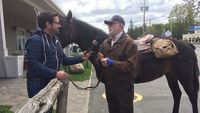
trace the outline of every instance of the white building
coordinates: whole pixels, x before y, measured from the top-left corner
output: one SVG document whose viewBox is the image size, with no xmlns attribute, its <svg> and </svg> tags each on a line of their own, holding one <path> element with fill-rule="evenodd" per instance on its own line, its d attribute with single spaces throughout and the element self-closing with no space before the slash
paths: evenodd
<svg viewBox="0 0 200 113">
<path fill-rule="evenodd" d="M 7 77 L 6 75 L 4 63 L 4 58 L 14 54 L 22 54 L 23 56 L 24 50 L 24 46 L 27 39 L 30 35 L 31 34 L 29 33 L 37 28 L 36 19 L 37 15 L 42 11 L 52 11 L 57 12 L 60 14 L 64 16 L 65 15 L 55 4 L 52 0 L 0 0 L 0 77 Z"/>
<path fill-rule="evenodd" d="M 194 33 L 184 34 L 183 35 L 183 40 L 187 41 L 194 44 L 200 44 L 200 26 L 195 26 L 194 31 Z"/>
</svg>

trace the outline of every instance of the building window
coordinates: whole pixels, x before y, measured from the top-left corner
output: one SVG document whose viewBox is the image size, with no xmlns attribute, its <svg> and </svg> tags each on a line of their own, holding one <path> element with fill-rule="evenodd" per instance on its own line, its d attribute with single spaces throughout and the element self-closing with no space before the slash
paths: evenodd
<svg viewBox="0 0 200 113">
<path fill-rule="evenodd" d="M 22 28 L 17 28 L 16 32 L 17 42 L 17 51 L 20 51 L 23 55 L 25 50 L 26 36 L 26 30 Z"/>
<path fill-rule="evenodd" d="M 196 41 L 195 40 L 195 38 L 192 38 L 192 42 Z"/>
</svg>

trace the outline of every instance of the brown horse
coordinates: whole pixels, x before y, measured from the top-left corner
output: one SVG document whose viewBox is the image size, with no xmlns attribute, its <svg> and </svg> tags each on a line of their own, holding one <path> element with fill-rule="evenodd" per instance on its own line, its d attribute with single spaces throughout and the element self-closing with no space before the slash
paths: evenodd
<svg viewBox="0 0 200 113">
<path fill-rule="evenodd" d="M 139 52 L 139 61 L 140 63 L 138 67 L 138 74 L 134 82 L 137 83 L 142 83 L 154 80 L 164 75 L 166 76 L 167 80 L 173 96 L 174 101 L 173 112 L 171 113 L 178 113 L 180 104 L 181 92 L 178 82 L 179 81 L 187 94 L 192 105 L 193 113 L 198 113 L 198 104 L 197 100 L 198 98 L 199 82 L 198 78 L 199 74 L 199 68 L 198 70 L 197 60 L 194 49 L 196 48 L 192 45 L 178 40 L 173 39 L 173 41 L 179 50 L 179 54 L 173 57 L 165 59 L 157 59 L 153 53 L 147 53 L 143 54 Z M 95 68 L 98 79 L 103 82 L 103 80 L 100 74 L 102 69 L 95 64 L 94 60 L 97 56 L 96 55 L 99 45 L 109 36 L 105 32 L 90 25 L 84 22 L 74 18 L 72 18 L 72 14 L 70 10 L 67 17 L 61 18 L 61 26 L 60 31 L 58 35 L 60 40 L 63 47 L 71 43 L 77 43 L 82 50 L 88 50 L 93 54 L 90 60 L 93 64 Z"/>
</svg>

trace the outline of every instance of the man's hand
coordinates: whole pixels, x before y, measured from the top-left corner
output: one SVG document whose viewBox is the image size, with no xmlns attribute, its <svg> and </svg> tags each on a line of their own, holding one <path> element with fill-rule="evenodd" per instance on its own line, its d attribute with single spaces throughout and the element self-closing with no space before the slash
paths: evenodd
<svg viewBox="0 0 200 113">
<path fill-rule="evenodd" d="M 89 59 L 91 55 L 91 54 L 86 51 L 84 51 L 82 57 L 83 62 L 84 61 Z"/>
<path fill-rule="evenodd" d="M 109 58 L 101 58 L 100 60 L 102 65 L 105 67 L 108 67 L 107 59 Z"/>
<path fill-rule="evenodd" d="M 98 54 L 98 58 L 103 66 L 105 67 L 109 67 L 113 65 L 114 63 L 115 62 L 111 59 L 106 57 L 101 53 L 99 52 Z"/>
<path fill-rule="evenodd" d="M 57 71 L 56 76 L 57 79 L 62 80 L 69 76 L 68 73 L 67 73 L 64 71 Z"/>
<path fill-rule="evenodd" d="M 100 60 L 104 58 L 104 55 L 103 54 L 99 52 L 98 55 L 98 57 Z"/>
<path fill-rule="evenodd" d="M 106 59 L 103 54 L 100 52 L 98 54 L 98 58 L 103 66 L 106 67 L 108 67 L 107 61 L 107 57 Z"/>
</svg>

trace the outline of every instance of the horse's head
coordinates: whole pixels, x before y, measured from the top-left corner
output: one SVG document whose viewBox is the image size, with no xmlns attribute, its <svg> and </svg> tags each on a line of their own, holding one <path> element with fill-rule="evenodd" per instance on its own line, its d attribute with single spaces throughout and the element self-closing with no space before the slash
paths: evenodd
<svg viewBox="0 0 200 113">
<path fill-rule="evenodd" d="M 91 55 L 90 60 L 94 65 L 97 74 L 98 76 L 101 71 L 101 68 L 96 65 L 95 66 L 95 61 L 96 53 L 97 53 L 99 49 L 99 45 L 109 36 L 106 33 L 101 30 L 90 25 L 82 21 L 72 17 L 72 13 L 73 12 L 69 11 L 67 16 L 65 17 L 61 17 L 60 20 L 61 27 L 58 36 L 61 43 L 62 47 L 64 47 L 70 44 L 71 43 L 77 43 L 81 49 L 82 50 L 84 51 L 87 50 L 92 53 L 94 53 L 94 55 Z"/>
<path fill-rule="evenodd" d="M 60 21 L 61 27 L 59 30 L 59 32 L 58 36 L 60 41 L 63 48 L 70 44 L 75 42 L 75 36 L 74 38 L 72 31 L 73 33 L 72 28 L 72 21 L 71 23 L 72 19 L 72 13 L 73 12 L 69 11 L 67 16 L 65 17 L 60 17 Z"/>
<path fill-rule="evenodd" d="M 109 36 L 106 33 L 101 30 L 90 25 L 84 22 L 73 17 L 72 18 L 72 13 L 73 12 L 69 11 L 67 16 L 65 17 L 61 17 L 60 19 L 61 27 L 58 36 L 61 43 L 62 47 L 64 47 L 71 43 L 77 43 L 82 50 L 87 50 L 91 48 L 91 47 L 95 45 L 99 45 Z"/>
</svg>

